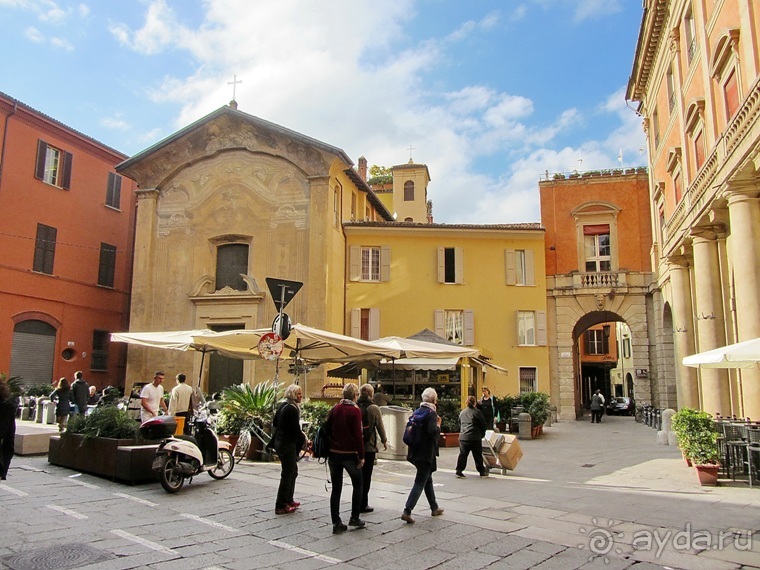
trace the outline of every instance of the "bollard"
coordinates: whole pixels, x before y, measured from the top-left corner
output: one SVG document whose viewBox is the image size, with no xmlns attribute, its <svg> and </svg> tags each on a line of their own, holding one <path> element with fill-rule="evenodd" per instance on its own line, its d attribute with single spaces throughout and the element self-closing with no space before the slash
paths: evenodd
<svg viewBox="0 0 760 570">
<path fill-rule="evenodd" d="M 518 416 L 518 427 L 519 425 L 518 438 L 521 439 L 532 439 L 531 421 L 532 419 L 530 414 L 526 412 L 521 412 Z"/>
</svg>

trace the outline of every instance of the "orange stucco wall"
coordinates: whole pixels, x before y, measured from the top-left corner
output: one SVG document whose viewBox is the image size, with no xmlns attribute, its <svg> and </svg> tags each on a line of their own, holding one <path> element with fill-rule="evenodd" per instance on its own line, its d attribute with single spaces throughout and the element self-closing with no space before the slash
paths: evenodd
<svg viewBox="0 0 760 570">
<path fill-rule="evenodd" d="M 598 202 L 612 205 L 619 210 L 617 217 L 617 237 L 618 269 L 630 271 L 651 271 L 650 252 L 652 241 L 649 202 L 648 179 L 646 172 L 632 174 L 583 176 L 573 179 L 551 180 L 540 182 L 541 219 L 546 231 L 546 275 L 568 274 L 584 270 L 578 257 L 576 220 L 572 214 L 574 210 L 589 202 Z"/>
<path fill-rule="evenodd" d="M 14 326 L 20 321 L 34 319 L 45 321 L 57 330 L 52 380 L 65 376 L 72 380 L 75 370 L 83 370 L 86 379 L 100 388 L 123 383 L 122 345 L 112 345 L 109 350 L 107 371 L 90 371 L 93 330 L 114 332 L 127 329 L 133 241 L 135 182 L 122 176 L 120 209 L 105 206 L 108 175 L 125 156 L 41 114 L 17 101 L 0 95 L 0 147 L 2 166 L 0 177 L 0 371 L 7 374 L 10 369 Z M 34 178 L 38 139 L 73 155 L 70 189 L 65 190 Z M 52 276 L 32 271 L 38 222 L 58 229 Z M 113 288 L 97 286 L 101 242 L 117 247 L 115 278 Z M 67 361 L 60 355 L 66 348 L 72 348 L 77 355 Z"/>
</svg>

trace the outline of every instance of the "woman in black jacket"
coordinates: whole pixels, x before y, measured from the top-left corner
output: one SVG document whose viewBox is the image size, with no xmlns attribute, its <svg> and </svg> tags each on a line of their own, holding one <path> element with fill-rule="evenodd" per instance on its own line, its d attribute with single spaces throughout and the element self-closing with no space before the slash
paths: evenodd
<svg viewBox="0 0 760 570">
<path fill-rule="evenodd" d="M 275 510 L 276 514 L 288 514 L 294 512 L 300 503 L 294 501 L 294 492 L 298 471 L 297 463 L 298 455 L 306 440 L 306 436 L 301 429 L 300 422 L 300 403 L 302 399 L 302 388 L 296 384 L 292 384 L 285 390 L 285 401 L 281 403 L 276 412 L 272 423 L 275 429 L 274 446 L 281 462 L 281 478 L 276 500 Z"/>
<path fill-rule="evenodd" d="M 16 425 L 15 421 L 17 404 L 7 381 L 0 380 L 0 480 L 6 479 L 11 460 L 13 456 L 14 452 L 15 429 Z"/>
<path fill-rule="evenodd" d="M 416 474 L 414 483 L 407 500 L 401 519 L 410 524 L 415 522 L 411 514 L 420 496 L 424 492 L 429 503 L 432 516 L 440 516 L 445 511 L 439 507 L 435 496 L 432 475 L 437 469 L 438 441 L 440 434 L 441 419 L 436 410 L 436 405 L 438 400 L 436 391 L 429 387 L 422 392 L 422 402 L 419 408 L 414 413 L 420 420 L 421 433 L 416 442 L 408 446 L 407 460 L 416 467 Z"/>
</svg>

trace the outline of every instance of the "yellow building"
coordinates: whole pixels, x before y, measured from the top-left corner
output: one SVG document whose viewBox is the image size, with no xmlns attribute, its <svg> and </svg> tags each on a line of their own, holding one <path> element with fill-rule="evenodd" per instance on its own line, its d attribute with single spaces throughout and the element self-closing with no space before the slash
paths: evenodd
<svg viewBox="0 0 760 570">
<path fill-rule="evenodd" d="M 646 0 L 627 99 L 638 103 L 648 141 L 651 203 L 654 242 L 652 257 L 657 279 L 654 289 L 657 346 L 674 347 L 661 358 L 675 364 L 678 406 L 700 407 L 708 412 L 760 419 L 760 370 L 697 370 L 682 366 L 682 357 L 760 336 L 760 295 L 757 288 L 760 271 L 760 32 L 760 11 L 756 0 L 736 0 L 731 2 L 678 0 Z"/>
<path fill-rule="evenodd" d="M 488 362 L 507 369 L 507 374 L 486 373 L 494 394 L 534 390 L 549 391 L 545 306 L 544 233 L 539 224 L 477 226 L 422 223 L 429 219 L 427 188 L 430 177 L 426 166 L 410 163 L 393 168 L 393 185 L 381 201 L 366 183 L 366 160 L 361 159 L 358 170 L 342 150 L 239 111 L 232 102 L 122 163 L 117 170 L 139 183 L 130 330 L 137 331 L 254 328 L 270 327 L 276 312 L 264 282 L 267 276 L 305 283 L 286 309 L 293 322 L 359 337 L 408 336 L 428 328 L 460 344 L 482 347 Z M 202 362 L 198 354 L 130 347 L 127 365 L 127 384 L 152 378 L 154 369 L 203 377 L 203 388 L 211 393 L 233 383 L 260 381 L 274 377 L 273 364 L 260 361 L 236 361 L 215 354 Z M 450 386 L 458 382 L 460 398 L 475 391 L 483 381 L 483 362 L 464 361 L 449 378 Z M 308 373 L 304 382 L 307 395 L 318 395 L 327 378 L 324 365 Z M 288 373 L 280 369 L 280 378 L 288 382 Z"/>
</svg>

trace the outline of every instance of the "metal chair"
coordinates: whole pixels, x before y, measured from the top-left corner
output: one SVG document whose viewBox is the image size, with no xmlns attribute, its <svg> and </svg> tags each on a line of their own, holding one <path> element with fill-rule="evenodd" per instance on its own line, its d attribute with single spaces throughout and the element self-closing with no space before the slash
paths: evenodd
<svg viewBox="0 0 760 570">
<path fill-rule="evenodd" d="M 743 423 L 732 423 L 724 424 L 724 434 L 728 451 L 730 466 L 730 475 L 732 480 L 736 481 L 736 475 L 739 470 L 742 475 L 746 474 L 745 468 L 749 468 L 748 455 L 747 426 Z"/>
<path fill-rule="evenodd" d="M 718 434 L 716 442 L 718 449 L 721 464 L 720 469 L 721 473 L 724 477 L 728 477 L 730 472 L 730 458 L 728 452 L 728 446 L 726 442 L 723 425 L 727 422 L 720 417 L 714 419 L 713 426 L 714 431 Z"/>
<path fill-rule="evenodd" d="M 760 427 L 748 427 L 747 431 L 748 443 L 748 450 L 747 448 L 748 458 L 749 486 L 753 487 L 753 481 L 760 481 Z"/>
</svg>

